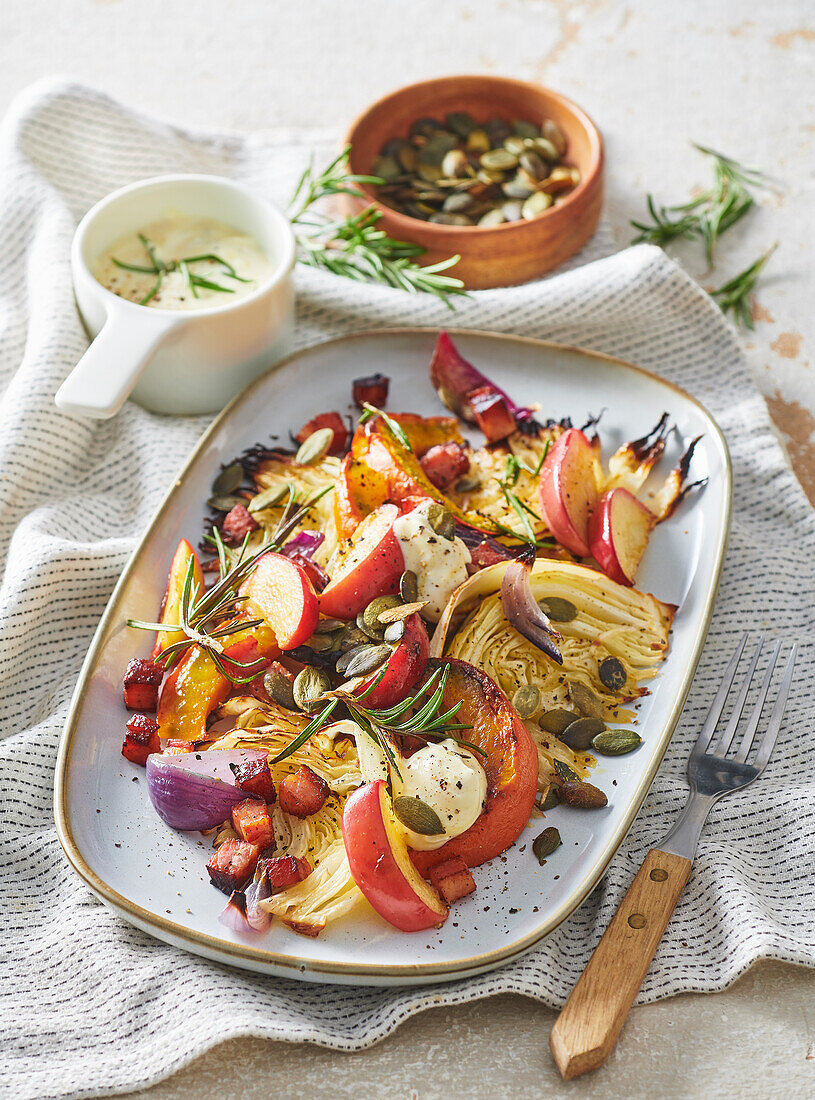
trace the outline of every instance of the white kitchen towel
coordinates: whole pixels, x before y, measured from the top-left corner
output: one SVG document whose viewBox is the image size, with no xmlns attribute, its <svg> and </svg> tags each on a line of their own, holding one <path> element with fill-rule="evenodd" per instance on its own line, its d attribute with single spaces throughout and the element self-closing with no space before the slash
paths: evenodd
<svg viewBox="0 0 815 1100">
<path fill-rule="evenodd" d="M 591 347 L 637 362 L 691 391 L 717 416 L 731 447 L 735 484 L 732 535 L 713 624 L 688 705 L 648 800 L 602 882 L 579 911 L 523 960 L 482 978 L 421 989 L 353 989 L 275 980 L 206 962 L 152 939 L 126 924 L 96 901 L 63 859 L 52 821 L 53 762 L 70 695 L 93 632 L 120 570 L 206 420 L 162 417 L 128 404 L 112 422 L 73 420 L 54 408 L 53 393 L 87 346 L 70 291 L 69 244 L 78 217 L 103 194 L 134 179 L 169 171 L 214 171 L 242 179 L 283 201 L 312 147 L 327 155 L 333 145 L 328 134 L 229 136 L 194 135 L 135 115 L 93 91 L 64 82 L 32 88 L 17 101 L 2 127 L 0 195 L 0 534 L 4 563 L 0 599 L 0 1090 L 17 1098 L 103 1095 L 145 1085 L 178 1068 L 212 1044 L 238 1034 L 311 1041 L 347 1051 L 369 1045 L 424 1008 L 513 991 L 556 1005 L 564 1001 L 649 846 L 661 837 L 684 801 L 686 755 L 735 641 L 746 626 L 805 643 L 776 756 L 760 783 L 716 806 L 702 838 L 695 870 L 639 996 L 642 1003 L 685 991 L 719 991 L 761 956 L 815 965 L 815 774 L 813 751 L 815 516 L 782 456 L 762 400 L 745 372 L 737 336 L 705 294 L 656 248 L 641 246 L 613 256 L 602 233 L 567 272 L 533 285 L 474 294 L 454 315 L 430 297 L 356 284 L 305 268 L 297 274 L 299 347 L 339 333 L 388 324 L 457 325 L 531 335 Z"/>
</svg>

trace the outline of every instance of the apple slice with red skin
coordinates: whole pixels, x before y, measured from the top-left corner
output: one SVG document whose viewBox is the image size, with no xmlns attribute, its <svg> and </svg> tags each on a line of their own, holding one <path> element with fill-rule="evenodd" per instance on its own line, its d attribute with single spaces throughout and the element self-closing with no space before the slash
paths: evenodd
<svg viewBox="0 0 815 1100">
<path fill-rule="evenodd" d="M 656 522 L 656 516 L 626 488 L 617 487 L 602 495 L 592 513 L 589 524 L 589 542 L 591 553 L 606 575 L 622 585 L 631 586 L 644 553 L 652 530 Z"/>
<path fill-rule="evenodd" d="M 543 516 L 553 536 L 568 550 L 581 558 L 590 555 L 588 533 L 589 518 L 597 502 L 598 496 L 595 469 L 595 455 L 592 445 L 580 429 L 569 429 L 562 434 L 548 453 L 541 469 L 539 491 Z"/>
<path fill-rule="evenodd" d="M 393 706 L 405 699 L 424 674 L 429 656 L 429 641 L 425 625 L 419 614 L 414 614 L 405 619 L 405 633 L 388 660 L 383 677 L 362 701 L 367 708 L 381 709 Z M 377 679 L 378 672 L 356 687 L 354 694 L 361 695 Z"/>
<path fill-rule="evenodd" d="M 364 519 L 353 534 L 347 551 L 342 555 L 332 573 L 332 579 L 320 595 L 320 609 L 325 616 L 333 618 L 352 619 L 376 597 L 398 592 L 400 578 L 405 569 L 404 558 L 399 541 L 393 531 L 393 523 L 401 513 L 395 504 L 383 504 Z"/>
<path fill-rule="evenodd" d="M 394 820 L 385 780 L 358 787 L 346 801 L 342 819 L 342 833 L 352 877 L 371 906 L 389 923 L 404 932 L 414 932 L 442 926 L 448 915 L 448 908 L 436 890 L 422 878 L 411 861 L 405 839 Z"/>
<path fill-rule="evenodd" d="M 173 557 L 169 572 L 167 585 L 161 605 L 158 622 L 170 624 L 179 622 L 179 610 L 189 562 L 193 559 L 193 584 L 197 583 L 199 596 L 204 591 L 204 581 L 202 569 L 196 554 L 188 540 L 181 539 Z M 164 630 L 157 632 L 156 640 L 151 656 L 154 660 L 165 649 L 176 642 L 184 640 L 184 631 L 172 631 Z"/>
<path fill-rule="evenodd" d="M 264 619 L 272 629 L 281 650 L 293 649 L 302 644 L 313 634 L 319 617 L 319 603 L 317 594 L 305 570 L 297 563 L 282 554 L 268 553 L 262 557 L 240 590 L 240 594 L 248 597 L 243 607 L 252 615 Z"/>
</svg>

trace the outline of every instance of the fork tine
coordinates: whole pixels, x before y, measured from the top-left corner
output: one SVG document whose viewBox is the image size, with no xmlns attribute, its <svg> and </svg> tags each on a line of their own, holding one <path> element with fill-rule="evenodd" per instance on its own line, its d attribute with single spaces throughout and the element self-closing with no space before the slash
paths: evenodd
<svg viewBox="0 0 815 1100">
<path fill-rule="evenodd" d="M 732 742 L 742 714 L 753 679 L 765 638 L 760 638 L 747 673 L 744 678 L 724 733 L 710 749 L 714 754 L 722 756 L 726 755 Z"/>
<path fill-rule="evenodd" d="M 703 753 L 707 748 L 714 733 L 724 707 L 729 691 L 731 687 L 748 637 L 748 633 L 744 633 L 726 670 L 718 691 L 712 703 L 693 749 L 693 753 Z"/>
<path fill-rule="evenodd" d="M 766 766 L 771 755 L 777 739 L 792 681 L 797 649 L 797 645 L 793 644 L 787 663 L 783 679 L 780 687 L 767 729 L 759 745 L 759 749 L 754 764 L 759 775 Z"/>
<path fill-rule="evenodd" d="M 759 694 L 741 740 L 739 748 L 734 758 L 738 762 L 745 763 L 753 743 L 780 651 L 782 642 L 777 641 L 770 657 Z"/>
</svg>

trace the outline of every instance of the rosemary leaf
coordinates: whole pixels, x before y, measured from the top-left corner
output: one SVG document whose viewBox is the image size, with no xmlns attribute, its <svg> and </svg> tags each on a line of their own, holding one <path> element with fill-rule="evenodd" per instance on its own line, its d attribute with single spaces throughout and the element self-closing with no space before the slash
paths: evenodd
<svg viewBox="0 0 815 1100">
<path fill-rule="evenodd" d="M 737 324 L 753 330 L 754 324 L 749 304 L 749 296 L 754 289 L 760 272 L 777 247 L 777 242 L 749 266 L 718 288 L 711 291 L 711 296 L 718 301 L 719 306 L 725 314 L 732 312 L 734 320 Z"/>
</svg>

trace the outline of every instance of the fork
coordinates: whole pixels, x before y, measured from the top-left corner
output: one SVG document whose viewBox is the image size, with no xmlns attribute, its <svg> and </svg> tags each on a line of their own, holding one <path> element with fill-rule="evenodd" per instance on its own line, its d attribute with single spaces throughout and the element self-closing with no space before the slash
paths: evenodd
<svg viewBox="0 0 815 1100">
<path fill-rule="evenodd" d="M 713 741 L 747 641 L 745 633 L 737 647 L 689 757 L 688 772 L 690 795 L 682 814 L 660 844 L 651 849 L 555 1023 L 549 1041 L 553 1056 L 564 1079 L 577 1077 L 602 1065 L 610 1054 L 690 874 L 701 830 L 715 801 L 752 783 L 764 771 L 776 743 L 792 681 L 797 645 L 792 646 L 768 724 L 758 741 L 754 762 L 748 763 L 780 652 L 781 641 L 774 645 L 755 703 L 735 752 L 731 751 L 765 639 L 760 638 L 748 670 L 742 682 L 724 731 Z"/>
</svg>

